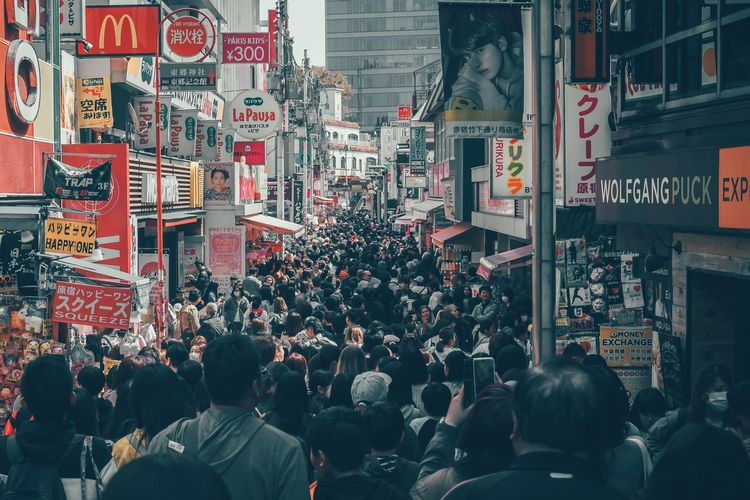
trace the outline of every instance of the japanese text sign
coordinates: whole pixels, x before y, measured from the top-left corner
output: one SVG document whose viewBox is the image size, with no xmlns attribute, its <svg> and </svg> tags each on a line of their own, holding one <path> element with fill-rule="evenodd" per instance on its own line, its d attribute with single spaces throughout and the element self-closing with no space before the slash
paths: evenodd
<svg viewBox="0 0 750 500">
<path fill-rule="evenodd" d="M 82 41 L 78 43 L 77 57 L 99 57 L 147 55 L 153 55 L 157 53 L 159 44 L 158 35 L 160 24 L 160 5 L 130 5 L 128 6 L 90 6 L 86 8 L 86 33 L 91 47 L 85 51 Z"/>
<path fill-rule="evenodd" d="M 599 351 L 600 355 L 604 357 L 609 367 L 624 367 L 651 366 L 653 362 L 652 348 L 653 344 L 653 336 L 651 327 L 620 327 L 600 326 Z"/>
<path fill-rule="evenodd" d="M 75 283 L 58 283 L 54 296 L 52 321 L 95 326 L 105 328 L 128 329 L 131 314 L 133 293 L 131 289 L 108 287 Z"/>
<path fill-rule="evenodd" d="M 97 231 L 95 223 L 72 220 L 53 218 L 48 218 L 45 224 L 45 238 L 44 251 L 47 253 L 66 254 L 76 256 L 82 256 L 86 257 L 91 256 L 94 249 Z"/>
<path fill-rule="evenodd" d="M 204 48 L 208 41 L 208 34 L 206 29 L 199 19 L 186 15 L 175 20 L 169 26 L 166 33 L 166 44 L 173 53 L 179 56 L 188 58 L 198 55 Z"/>
<path fill-rule="evenodd" d="M 412 117 L 412 106 L 398 106 L 397 111 L 397 116 L 399 121 L 410 121 Z"/>
<path fill-rule="evenodd" d="M 216 90 L 217 86 L 217 67 L 215 63 L 193 63 L 162 63 L 160 70 L 160 88 L 163 90 L 184 90 L 188 91 L 209 90 Z"/>
<path fill-rule="evenodd" d="M 108 128 L 113 126 L 112 101 L 110 79 L 107 75 L 103 77 L 89 78 L 84 78 L 78 79 L 78 119 L 80 128 Z"/>
<path fill-rule="evenodd" d="M 411 127 L 410 136 L 410 168 L 412 176 L 424 176 L 426 173 L 426 127 Z"/>
<path fill-rule="evenodd" d="M 246 64 L 269 63 L 269 54 L 270 50 L 269 41 L 269 33 L 222 33 L 222 62 L 225 64 Z"/>
<path fill-rule="evenodd" d="M 570 53 L 570 81 L 574 83 L 609 83 L 610 57 L 607 46 L 607 34 L 609 23 L 609 3 L 602 0 L 572 0 L 570 4 L 570 31 L 571 35 L 569 47 Z"/>
<path fill-rule="evenodd" d="M 270 94 L 257 90 L 247 90 L 237 95 L 232 102 L 225 120 L 236 131 L 238 135 L 246 139 L 255 140 L 265 139 L 274 133 L 281 126 L 281 110 L 277 101 Z"/>
<path fill-rule="evenodd" d="M 493 139 L 491 143 L 492 147 L 491 194 L 492 198 L 527 198 L 532 196 L 532 153 L 531 134 L 524 133 L 525 139 Z"/>
<path fill-rule="evenodd" d="M 247 165 L 261 165 L 265 164 L 265 141 L 238 141 L 234 143 L 234 161 L 238 162 L 244 157 Z"/>
</svg>

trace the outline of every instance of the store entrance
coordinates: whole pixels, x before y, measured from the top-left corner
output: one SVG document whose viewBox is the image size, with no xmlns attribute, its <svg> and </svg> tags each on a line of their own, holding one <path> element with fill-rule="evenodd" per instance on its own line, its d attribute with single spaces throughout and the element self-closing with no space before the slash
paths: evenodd
<svg viewBox="0 0 750 500">
<path fill-rule="evenodd" d="M 707 363 L 722 363 L 730 367 L 736 381 L 750 378 L 750 365 L 747 361 L 750 357 L 750 324 L 747 319 L 747 312 L 750 305 L 750 279 L 745 279 L 730 275 L 688 270 L 688 329 L 687 333 L 688 361 L 692 382 L 699 369 Z"/>
</svg>

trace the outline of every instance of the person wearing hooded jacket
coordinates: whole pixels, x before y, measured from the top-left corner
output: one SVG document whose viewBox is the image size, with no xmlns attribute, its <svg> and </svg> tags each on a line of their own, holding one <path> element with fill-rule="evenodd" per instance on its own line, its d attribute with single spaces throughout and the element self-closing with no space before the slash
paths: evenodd
<svg viewBox="0 0 750 500">
<path fill-rule="evenodd" d="M 308 482 L 306 461 L 298 440 L 272 427 L 256 417 L 253 410 L 258 398 L 258 387 L 261 371 L 259 356 L 249 337 L 230 335 L 221 337 L 208 345 L 203 357 L 206 384 L 211 401 L 211 407 L 197 418 L 179 420 L 157 435 L 149 445 L 148 454 L 165 453 L 180 453 L 208 464 L 221 476 L 233 500 L 248 499 L 305 499 L 308 495 Z"/>
</svg>

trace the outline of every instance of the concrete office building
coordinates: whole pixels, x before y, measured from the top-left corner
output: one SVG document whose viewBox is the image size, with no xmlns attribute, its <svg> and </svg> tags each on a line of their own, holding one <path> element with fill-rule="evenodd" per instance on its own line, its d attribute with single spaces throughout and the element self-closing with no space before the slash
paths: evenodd
<svg viewBox="0 0 750 500">
<path fill-rule="evenodd" d="M 349 104 L 349 115 L 343 118 L 361 123 L 363 131 L 372 132 L 381 124 L 396 120 L 397 106 L 402 105 L 411 105 L 414 90 L 413 71 L 440 58 L 437 0 L 326 0 L 326 68 L 346 75 L 354 90 L 354 95 Z"/>
</svg>

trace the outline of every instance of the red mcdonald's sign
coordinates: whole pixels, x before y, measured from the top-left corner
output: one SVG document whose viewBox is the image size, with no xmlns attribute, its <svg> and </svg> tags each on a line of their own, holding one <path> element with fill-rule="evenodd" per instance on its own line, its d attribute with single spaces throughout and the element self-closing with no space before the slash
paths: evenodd
<svg viewBox="0 0 750 500">
<path fill-rule="evenodd" d="M 160 7 L 156 5 L 131 5 L 129 6 L 92 6 L 86 7 L 86 29 L 88 40 L 92 46 L 87 52 L 82 43 L 78 43 L 78 57 L 126 56 L 147 55 L 153 55 L 157 53 L 158 45 L 158 35 L 160 20 Z"/>
</svg>

